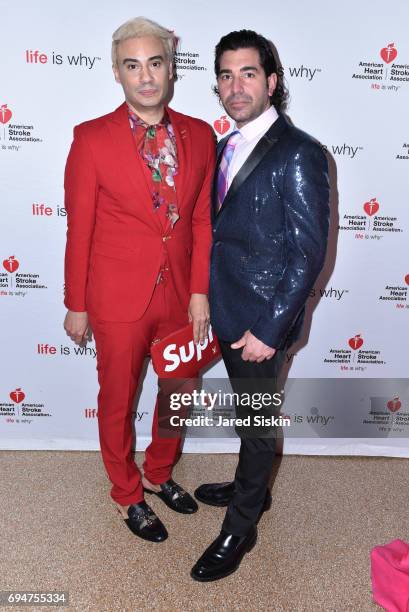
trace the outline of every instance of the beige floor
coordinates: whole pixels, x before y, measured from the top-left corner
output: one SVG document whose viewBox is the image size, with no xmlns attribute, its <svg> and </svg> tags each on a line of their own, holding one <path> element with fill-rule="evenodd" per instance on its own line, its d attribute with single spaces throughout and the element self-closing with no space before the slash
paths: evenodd
<svg viewBox="0 0 409 612">
<path fill-rule="evenodd" d="M 273 507 L 260 521 L 258 545 L 245 558 L 238 572 L 222 581 L 204 584 L 195 582 L 189 576 L 190 568 L 206 546 L 218 533 L 224 510 L 201 505 L 199 512 L 192 516 L 179 515 L 169 510 L 157 497 L 150 502 L 169 529 L 170 538 L 162 544 L 145 543 L 131 534 L 108 499 L 109 487 L 97 452 L 0 452 L 0 454 L 2 472 L 0 496 L 1 522 L 0 590 L 64 590 L 70 592 L 70 609 L 80 611 L 211 610 L 363 612 L 380 610 L 371 600 L 369 553 L 372 546 L 398 538 L 409 540 L 408 489 L 408 462 L 402 459 L 362 458 L 284 457 L 279 466 L 273 489 Z M 237 459 L 231 455 L 184 455 L 175 470 L 175 478 L 192 491 L 198 483 L 230 479 Z M 33 610 L 9 607 L 3 610 Z"/>
</svg>

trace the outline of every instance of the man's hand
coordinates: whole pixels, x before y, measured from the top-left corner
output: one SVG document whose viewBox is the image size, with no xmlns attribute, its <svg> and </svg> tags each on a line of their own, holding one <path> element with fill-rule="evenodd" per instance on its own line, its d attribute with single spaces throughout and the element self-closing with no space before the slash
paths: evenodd
<svg viewBox="0 0 409 612">
<path fill-rule="evenodd" d="M 231 345 L 231 348 L 236 349 L 244 347 L 242 354 L 242 360 L 260 363 L 265 360 L 269 360 L 276 354 L 276 349 L 268 346 L 258 339 L 248 330 L 244 334 L 241 339 Z"/>
<path fill-rule="evenodd" d="M 64 328 L 67 334 L 76 344 L 80 344 L 87 339 L 88 323 L 88 317 L 87 312 L 75 312 L 68 309 L 64 322 Z"/>
<path fill-rule="evenodd" d="M 208 334 L 209 322 L 210 318 L 209 311 L 209 305 L 207 295 L 203 294 L 192 294 L 189 305 L 188 312 L 189 322 L 193 322 L 193 337 L 195 343 L 203 343 Z"/>
</svg>

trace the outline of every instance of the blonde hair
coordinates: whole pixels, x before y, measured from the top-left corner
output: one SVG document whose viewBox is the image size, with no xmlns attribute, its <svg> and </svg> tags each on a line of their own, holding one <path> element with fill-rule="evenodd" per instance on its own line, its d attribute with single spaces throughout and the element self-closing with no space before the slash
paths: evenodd
<svg viewBox="0 0 409 612">
<path fill-rule="evenodd" d="M 118 44 L 122 41 L 133 38 L 137 38 L 145 36 L 154 36 L 161 39 L 163 43 L 167 57 L 171 63 L 173 62 L 178 40 L 174 33 L 161 26 L 157 23 L 144 17 L 137 17 L 129 20 L 116 29 L 112 36 L 112 49 L 111 54 L 113 66 L 117 66 L 117 50 Z"/>
</svg>

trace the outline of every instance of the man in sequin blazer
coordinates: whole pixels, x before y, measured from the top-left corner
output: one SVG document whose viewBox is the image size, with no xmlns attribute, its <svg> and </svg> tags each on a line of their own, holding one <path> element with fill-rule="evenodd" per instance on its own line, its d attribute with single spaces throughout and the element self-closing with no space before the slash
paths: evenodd
<svg viewBox="0 0 409 612">
<path fill-rule="evenodd" d="M 225 35 L 216 47 L 215 69 L 218 95 L 226 111 L 236 122 L 236 130 L 220 142 L 213 191 L 213 241 L 210 278 L 210 309 L 212 325 L 219 338 L 226 368 L 234 390 L 247 393 L 266 392 L 272 396 L 278 392 L 276 382 L 287 349 L 298 337 L 301 329 L 306 301 L 324 263 L 327 241 L 329 210 L 329 190 L 327 160 L 320 144 L 307 134 L 292 126 L 281 112 L 286 95 L 271 45 L 264 37 L 252 31 L 244 30 Z M 275 451 L 275 425 L 257 426 L 255 418 L 249 427 L 235 427 L 241 439 L 239 461 L 233 482 L 201 485 L 195 492 L 197 498 L 207 504 L 228 507 L 220 534 L 208 548 L 193 568 L 192 577 L 200 582 L 223 578 L 237 569 L 243 557 L 255 544 L 257 535 L 256 524 L 261 513 L 272 501 L 267 487 Z M 258 416 L 272 414 L 272 410 L 257 411 Z M 243 407 L 235 405 L 239 416 L 244 415 Z"/>
</svg>

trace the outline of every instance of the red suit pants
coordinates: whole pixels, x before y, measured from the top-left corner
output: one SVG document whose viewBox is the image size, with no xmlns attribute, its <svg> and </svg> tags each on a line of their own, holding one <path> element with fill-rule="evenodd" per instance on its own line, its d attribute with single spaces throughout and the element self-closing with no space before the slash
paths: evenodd
<svg viewBox="0 0 409 612">
<path fill-rule="evenodd" d="M 145 358 L 149 354 L 152 341 L 160 339 L 188 324 L 188 305 L 181 305 L 173 288 L 171 276 L 166 271 L 161 281 L 155 287 L 151 301 L 144 315 L 140 320 L 129 322 L 106 322 L 90 316 L 90 324 L 94 334 L 97 351 L 97 366 L 100 389 L 98 397 L 98 422 L 101 453 L 108 476 L 112 484 L 111 495 L 114 501 L 122 505 L 127 505 L 141 502 L 144 498 L 140 472 L 134 460 L 132 449 L 132 412 L 134 400 Z M 158 401 L 156 401 L 152 425 L 152 440 L 145 452 L 143 471 L 149 481 L 155 484 L 161 484 L 171 477 L 172 468 L 180 455 L 181 438 L 163 438 L 158 436 Z"/>
</svg>

